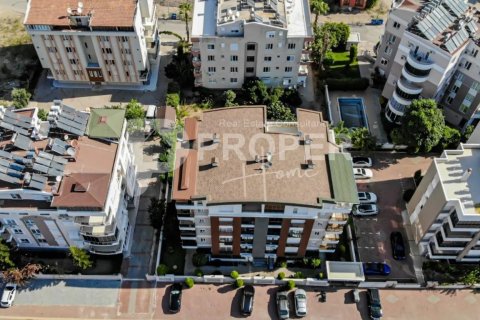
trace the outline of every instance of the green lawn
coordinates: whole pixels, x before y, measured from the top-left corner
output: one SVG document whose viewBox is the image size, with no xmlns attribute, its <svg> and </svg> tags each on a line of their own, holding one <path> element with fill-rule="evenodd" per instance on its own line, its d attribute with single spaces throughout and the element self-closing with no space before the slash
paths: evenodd
<svg viewBox="0 0 480 320">
<path fill-rule="evenodd" d="M 360 72 L 358 66 L 358 62 L 357 60 L 348 65 L 349 61 L 349 51 L 343 52 L 330 52 L 334 59 L 333 65 L 326 67 L 326 71 L 322 72 L 321 78 L 334 78 L 338 79 L 345 78 L 360 78 Z"/>
</svg>

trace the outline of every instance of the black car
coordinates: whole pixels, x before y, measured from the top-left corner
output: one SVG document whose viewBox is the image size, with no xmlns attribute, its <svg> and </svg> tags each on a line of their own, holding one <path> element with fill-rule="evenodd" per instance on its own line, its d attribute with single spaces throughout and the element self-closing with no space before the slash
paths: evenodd
<svg viewBox="0 0 480 320">
<path fill-rule="evenodd" d="M 171 286 L 170 294 L 169 307 L 170 312 L 174 312 L 175 313 L 180 311 L 181 305 L 182 288 L 182 284 L 176 283 Z"/>
<path fill-rule="evenodd" d="M 383 313 L 378 289 L 368 289 L 367 292 L 367 297 L 368 307 L 369 317 L 373 320 L 380 319 L 383 315 Z"/>
<path fill-rule="evenodd" d="M 394 259 L 398 260 L 402 260 L 406 259 L 405 246 L 402 234 L 399 232 L 392 232 L 390 237 L 392 249 L 392 254 Z"/>
<path fill-rule="evenodd" d="M 242 294 L 241 305 L 240 307 L 242 315 L 247 315 L 245 316 L 251 315 L 253 309 L 254 295 L 255 291 L 253 286 L 251 285 L 246 285 L 246 286 L 242 288 Z"/>
</svg>

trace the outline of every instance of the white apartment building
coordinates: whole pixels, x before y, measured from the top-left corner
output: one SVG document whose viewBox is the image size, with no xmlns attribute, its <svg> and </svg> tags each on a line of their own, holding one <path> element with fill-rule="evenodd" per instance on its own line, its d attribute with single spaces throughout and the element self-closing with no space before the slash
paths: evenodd
<svg viewBox="0 0 480 320">
<path fill-rule="evenodd" d="M 267 86 L 281 86 L 288 87 L 305 86 L 308 73 L 307 65 L 310 61 L 308 45 L 313 39 L 310 17 L 310 9 L 308 0 L 271 0 L 265 1 L 243 0 L 195 0 L 192 25 L 192 49 L 195 81 L 195 85 L 215 89 L 241 88 L 245 78 L 255 77 L 261 79 Z"/>
<path fill-rule="evenodd" d="M 478 7 L 470 6 L 463 0 L 434 0 L 426 2 L 417 0 L 396 0 L 390 12 L 383 36 L 377 49 L 377 59 L 374 65 L 387 79 L 382 95 L 389 100 L 385 112 L 387 119 L 398 124 L 406 109 L 415 98 L 434 98 L 443 109 L 447 122 L 460 128 L 476 123 L 480 117 L 479 107 L 480 103 L 480 44 L 478 28 L 479 11 Z"/>
<path fill-rule="evenodd" d="M 28 34 L 32 37 L 32 41 L 43 68 L 48 70 L 48 78 L 64 84 L 118 85 L 139 86 L 146 84 L 151 80 L 156 81 L 156 76 L 152 76 L 152 66 L 159 63 L 159 52 L 160 48 L 157 27 L 156 7 L 153 0 L 88 0 L 81 2 L 62 0 L 53 1 L 47 0 L 29 0 L 24 23 Z"/>
<path fill-rule="evenodd" d="M 0 225 L 1 237 L 21 249 L 64 250 L 71 246 L 83 248 L 93 253 L 109 255 L 129 252 L 133 227 L 128 223 L 136 214 L 135 208 L 138 203 L 138 189 L 136 179 L 136 169 L 132 149 L 128 142 L 128 135 L 124 118 L 125 110 L 103 109 L 91 109 L 90 113 L 80 112 L 57 101 L 52 107 L 47 121 L 39 121 L 36 108 L 17 110 L 0 109 Z"/>
<path fill-rule="evenodd" d="M 421 253 L 425 254 L 428 258 L 437 260 L 446 259 L 464 262 L 480 262 L 480 172 L 477 164 L 480 162 L 480 144 L 461 144 L 458 150 L 447 150 L 438 158 L 434 159 L 410 201 L 407 204 L 409 220 L 413 227 L 414 241 L 419 247 Z"/>
<path fill-rule="evenodd" d="M 243 107 L 217 109 L 204 112 L 201 119 L 186 118 L 182 144 L 178 144 L 172 197 L 175 201 L 183 249 L 203 250 L 211 255 L 212 259 L 242 261 L 262 264 L 283 257 L 291 259 L 302 258 L 309 252 L 315 254 L 334 252 L 353 204 L 358 202 L 350 155 L 340 152 L 333 135 L 319 112 L 297 109 L 298 122 L 267 122 L 265 106 Z"/>
</svg>

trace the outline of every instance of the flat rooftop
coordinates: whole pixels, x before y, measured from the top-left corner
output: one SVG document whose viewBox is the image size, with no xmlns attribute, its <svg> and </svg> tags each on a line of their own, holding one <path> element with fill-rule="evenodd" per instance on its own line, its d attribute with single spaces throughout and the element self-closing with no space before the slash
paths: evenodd
<svg viewBox="0 0 480 320">
<path fill-rule="evenodd" d="M 217 109 L 204 112 L 199 120 L 195 120 L 198 126 L 196 139 L 188 134 L 189 141 L 177 146 L 176 169 L 174 180 L 173 199 L 186 201 L 192 198 L 206 197 L 209 204 L 260 202 L 295 204 L 310 206 L 320 206 L 322 200 L 356 202 L 351 199 L 352 193 L 356 199 L 355 185 L 351 168 L 351 159 L 340 153 L 338 147 L 329 140 L 327 123 L 322 120 L 320 113 L 308 110 L 297 109 L 297 122 L 267 122 L 264 106 L 241 107 Z M 194 132 L 191 119 L 185 126 L 185 131 Z M 342 176 L 345 163 L 350 166 Z"/>
<path fill-rule="evenodd" d="M 137 4 L 137 0 L 82 0 L 83 6 L 80 16 L 91 15 L 90 24 L 91 27 L 132 27 L 134 24 L 134 20 Z M 79 1 L 65 0 L 29 0 L 25 21 L 25 24 L 32 25 L 70 26 L 70 20 L 67 12 L 68 8 L 72 9 L 75 13 Z"/>
<path fill-rule="evenodd" d="M 480 168 L 478 164 L 480 163 L 480 145 L 462 145 L 464 149 L 456 150 L 448 150 L 439 158 L 434 159 L 443 187 L 447 199 L 452 200 L 458 199 L 462 204 L 465 214 L 480 214 L 480 209 L 474 208 L 480 204 Z M 472 168 L 472 173 L 466 181 L 462 181 L 462 177 L 466 170 Z"/>
</svg>

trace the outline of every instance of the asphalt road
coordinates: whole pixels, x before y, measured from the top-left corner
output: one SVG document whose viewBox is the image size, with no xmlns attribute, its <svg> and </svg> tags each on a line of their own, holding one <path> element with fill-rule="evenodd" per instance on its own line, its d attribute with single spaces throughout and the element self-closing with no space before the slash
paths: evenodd
<svg viewBox="0 0 480 320">
<path fill-rule="evenodd" d="M 8 17 L 15 16 L 15 17 L 24 15 L 27 5 L 27 1 L 25 0 L 0 0 L 0 17 Z"/>
</svg>

